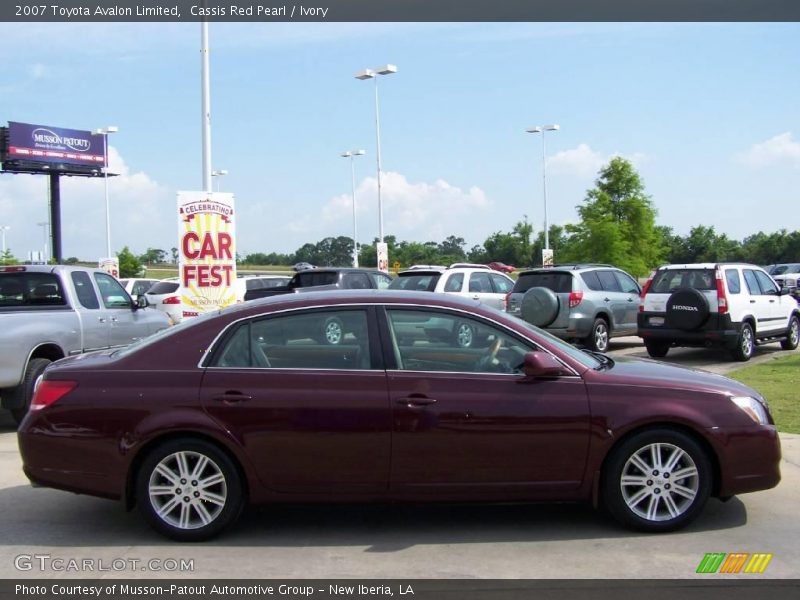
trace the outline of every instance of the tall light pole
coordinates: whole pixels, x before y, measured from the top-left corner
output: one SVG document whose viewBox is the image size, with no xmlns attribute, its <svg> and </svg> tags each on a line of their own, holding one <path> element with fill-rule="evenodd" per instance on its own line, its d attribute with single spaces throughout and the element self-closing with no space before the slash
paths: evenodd
<svg viewBox="0 0 800 600">
<path fill-rule="evenodd" d="M 4 225 L 0 226 L 0 232 L 2 232 L 2 252 L 4 256 L 6 252 L 6 231 L 10 230 L 11 227 L 7 225 Z"/>
<path fill-rule="evenodd" d="M 537 126 L 527 129 L 526 132 L 531 133 L 541 133 L 542 139 L 542 176 L 543 188 L 544 210 L 544 225 L 545 249 L 549 249 L 549 231 L 547 205 L 546 165 L 546 157 L 545 132 L 550 131 L 558 131 L 561 127 L 557 124 L 550 124 L 552 125 Z"/>
<path fill-rule="evenodd" d="M 109 167 L 108 162 L 108 135 L 119 131 L 118 127 L 114 126 L 107 127 L 94 130 L 94 135 L 103 135 L 104 161 L 105 202 L 106 220 L 106 244 L 107 248 L 106 257 L 111 259 L 110 222 L 109 197 L 108 188 L 108 173 Z"/>
<path fill-rule="evenodd" d="M 381 189 L 382 189 L 382 179 L 380 133 L 379 100 L 378 87 L 378 75 L 388 75 L 397 72 L 397 66 L 388 64 L 381 67 L 377 67 L 373 69 L 365 69 L 355 74 L 355 78 L 361 80 L 374 79 L 375 83 L 375 111 L 376 133 L 377 184 L 378 200 L 379 228 L 379 234 L 380 242 L 384 243 L 384 235 L 383 212 Z"/>
<path fill-rule="evenodd" d="M 48 256 L 48 246 L 47 239 L 48 229 L 50 224 L 47 220 L 43 222 L 38 222 L 37 225 L 43 228 L 43 243 L 44 255 L 43 257 L 46 264 L 48 261 L 47 254 Z"/>
<path fill-rule="evenodd" d="M 357 228 L 356 199 L 355 188 L 354 160 L 355 156 L 361 156 L 365 155 L 365 151 L 362 149 L 357 150 L 345 151 L 339 156 L 350 159 L 351 173 L 352 195 L 353 217 L 353 240 L 354 244 L 353 255 L 353 268 L 359 268 L 358 255 Z"/>
<path fill-rule="evenodd" d="M 228 174 L 227 170 L 221 169 L 223 170 L 214 170 L 211 172 L 211 176 L 218 179 L 216 179 L 217 185 L 217 190 L 215 191 L 219 192 L 220 190 L 220 183 L 219 178 Z"/>
</svg>

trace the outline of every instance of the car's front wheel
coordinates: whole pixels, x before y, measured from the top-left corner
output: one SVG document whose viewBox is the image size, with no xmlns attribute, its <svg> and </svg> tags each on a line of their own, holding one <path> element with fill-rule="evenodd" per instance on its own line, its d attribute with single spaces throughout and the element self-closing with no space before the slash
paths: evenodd
<svg viewBox="0 0 800 600">
<path fill-rule="evenodd" d="M 241 512 L 244 502 L 243 484 L 236 467 L 231 459 L 215 445 L 202 440 L 187 438 L 170 441 L 155 448 L 144 460 L 138 472 L 136 488 L 136 499 L 140 511 L 151 526 L 161 534 L 179 541 L 201 541 L 211 538 L 233 523 Z"/>
<path fill-rule="evenodd" d="M 797 316 L 791 316 L 786 338 L 780 343 L 783 350 L 793 350 L 797 348 L 800 341 L 800 321 Z"/>
<path fill-rule="evenodd" d="M 702 510 L 710 494 L 712 471 L 709 459 L 701 446 L 691 437 L 679 431 L 670 429 L 652 429 L 635 434 L 614 450 L 608 460 L 603 475 L 603 496 L 606 508 L 616 520 L 630 528 L 651 532 L 661 532 L 674 530 L 684 526 L 697 517 Z"/>
</svg>

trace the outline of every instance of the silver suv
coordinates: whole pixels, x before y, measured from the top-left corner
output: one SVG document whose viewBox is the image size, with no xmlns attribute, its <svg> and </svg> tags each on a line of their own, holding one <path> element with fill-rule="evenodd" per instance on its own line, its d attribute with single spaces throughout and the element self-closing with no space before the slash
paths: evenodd
<svg viewBox="0 0 800 600">
<path fill-rule="evenodd" d="M 610 265 L 584 264 L 575 264 L 536 269 L 521 272 L 513 289 L 506 299 L 506 311 L 523 319 L 565 340 L 581 342 L 592 350 L 606 352 L 611 337 L 635 335 L 637 331 L 637 317 L 641 288 L 635 279 L 627 273 Z"/>
</svg>

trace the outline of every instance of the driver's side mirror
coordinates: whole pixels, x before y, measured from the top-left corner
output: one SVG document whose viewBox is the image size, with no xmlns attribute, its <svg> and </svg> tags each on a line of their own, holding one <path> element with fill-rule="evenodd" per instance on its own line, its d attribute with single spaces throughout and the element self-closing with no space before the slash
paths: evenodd
<svg viewBox="0 0 800 600">
<path fill-rule="evenodd" d="M 524 358 L 523 369 L 526 376 L 531 378 L 554 377 L 561 375 L 563 372 L 563 367 L 551 354 L 540 351 L 533 351 L 525 354 Z"/>
<path fill-rule="evenodd" d="M 144 294 L 140 294 L 137 298 L 135 302 L 135 306 L 134 310 L 139 309 L 143 309 L 150 305 L 147 299 Z"/>
</svg>

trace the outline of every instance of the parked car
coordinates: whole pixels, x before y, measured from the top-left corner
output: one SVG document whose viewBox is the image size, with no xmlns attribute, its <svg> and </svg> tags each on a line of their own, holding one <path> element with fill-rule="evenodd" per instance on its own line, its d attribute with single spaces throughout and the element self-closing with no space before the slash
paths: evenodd
<svg viewBox="0 0 800 600">
<path fill-rule="evenodd" d="M 515 267 L 501 262 L 490 262 L 488 265 L 491 269 L 505 273 L 513 273 L 516 269 Z"/>
<path fill-rule="evenodd" d="M 423 268 L 419 267 L 401 271 L 388 287 L 393 290 L 426 291 L 451 294 L 473 299 L 496 308 L 503 308 L 506 294 L 511 290 L 515 281 L 506 275 L 495 272 L 485 265 L 462 263 L 454 263 L 447 268 L 439 267 Z"/>
<path fill-rule="evenodd" d="M 180 283 L 178 277 L 174 278 L 168 278 L 155 283 L 145 294 L 147 305 L 152 307 L 165 313 L 169 319 L 170 323 L 175 324 L 181 322 L 183 318 L 183 310 L 180 295 Z"/>
<path fill-rule="evenodd" d="M 164 535 L 187 542 L 206 539 L 233 525 L 244 504 L 295 501 L 574 501 L 598 503 L 625 526 L 655 533 L 677 529 L 699 516 L 709 496 L 723 497 L 770 488 L 779 483 L 780 441 L 766 402 L 755 390 L 724 377 L 652 361 L 618 359 L 578 349 L 521 320 L 471 300 L 441 294 L 364 291 L 292 294 L 239 305 L 167 330 L 126 349 L 61 361 L 47 369 L 18 437 L 24 472 L 34 485 L 122 500 L 129 507 L 136 505 L 149 524 Z M 398 344 L 395 326 L 407 316 L 470 322 L 489 344 L 468 349 L 435 337 Z M 335 347 L 304 336 L 294 324 L 342 316 L 361 324 Z M 47 507 L 33 509 L 39 519 Z"/>
<path fill-rule="evenodd" d="M 796 299 L 800 299 L 800 287 L 798 287 L 798 281 L 800 278 L 800 263 L 786 263 L 782 264 L 773 265 L 769 273 L 778 285 L 782 288 L 788 289 L 789 293 Z"/>
<path fill-rule="evenodd" d="M 292 269 L 296 272 L 313 269 L 316 267 L 307 262 L 299 262 L 294 265 L 293 265 Z"/>
<path fill-rule="evenodd" d="M 0 401 L 3 408 L 11 410 L 14 419 L 19 423 L 28 410 L 37 379 L 50 363 L 66 357 L 97 350 L 123 346 L 168 326 L 167 317 L 153 310 L 140 310 L 144 305 L 135 303 L 117 280 L 103 270 L 71 266 L 17 266 L 0 266 Z"/>
<path fill-rule="evenodd" d="M 248 290 L 244 298 L 247 301 L 271 296 L 310 290 L 359 289 L 386 289 L 393 279 L 384 272 L 374 269 L 328 267 L 330 268 L 313 268 L 296 273 L 285 286 L 273 286 L 268 288 Z"/>
<path fill-rule="evenodd" d="M 240 274 L 237 278 L 235 285 L 236 302 L 244 302 L 248 291 L 252 290 L 267 289 L 274 289 L 287 285 L 292 277 L 279 275 L 254 275 Z"/>
<path fill-rule="evenodd" d="M 637 281 L 629 274 L 624 271 L 609 265 L 587 264 L 575 264 L 522 271 L 507 299 L 506 310 L 511 313 L 565 340 L 582 343 L 590 349 L 602 352 L 607 351 L 610 338 L 636 334 L 640 287 Z"/>
<path fill-rule="evenodd" d="M 150 288 L 154 284 L 160 280 L 156 279 L 136 278 L 130 279 L 120 279 L 119 282 L 129 294 L 133 300 L 138 300 L 138 296 L 145 294 Z"/>
<path fill-rule="evenodd" d="M 663 266 L 655 271 L 644 287 L 638 321 L 638 335 L 643 339 L 650 357 L 664 357 L 672 346 L 720 346 L 729 349 L 734 359 L 747 362 L 753 354 L 756 346 L 770 342 L 780 342 L 783 349 L 791 350 L 797 348 L 800 335 L 800 312 L 797 301 L 789 295 L 789 288 L 781 289 L 763 269 L 755 265 L 727 263 L 703 263 Z"/>
</svg>

